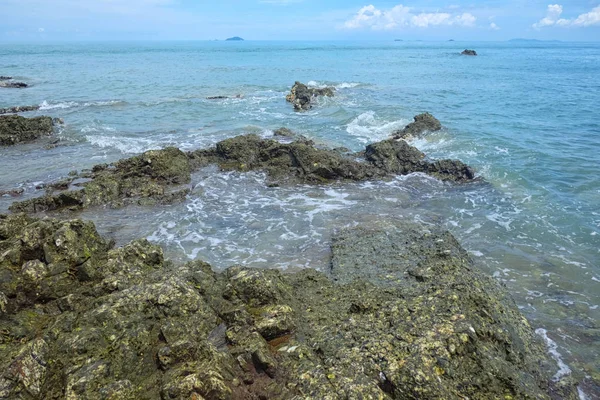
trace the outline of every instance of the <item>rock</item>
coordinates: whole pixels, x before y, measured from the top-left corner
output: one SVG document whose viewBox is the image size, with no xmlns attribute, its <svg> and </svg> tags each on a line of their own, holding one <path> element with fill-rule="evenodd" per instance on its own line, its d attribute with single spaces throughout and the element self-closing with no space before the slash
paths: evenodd
<svg viewBox="0 0 600 400">
<path fill-rule="evenodd" d="M 210 100 L 227 99 L 230 97 L 226 96 L 208 96 L 210 97 L 206 97 L 206 99 Z"/>
<path fill-rule="evenodd" d="M 470 56 L 477 56 L 477 54 L 475 50 L 472 50 L 466 49 L 460 54 Z"/>
<path fill-rule="evenodd" d="M 335 94 L 335 88 L 331 87 L 321 88 L 310 88 L 303 84 L 296 81 L 290 92 L 286 97 L 287 101 L 293 104 L 295 110 L 298 111 L 307 110 L 312 108 L 312 101 L 317 97 L 322 96 L 333 97 Z"/>
<path fill-rule="evenodd" d="M 0 109 L 0 114 L 11 114 L 24 112 L 35 111 L 40 109 L 40 106 L 15 106 L 17 107 L 1 108 Z"/>
<path fill-rule="evenodd" d="M 13 79 L 12 77 L 8 76 L 0 76 L 0 81 L 10 80 Z"/>
<path fill-rule="evenodd" d="M 17 188 L 13 189 L 5 190 L 0 190 L 0 196 L 7 196 L 16 197 L 20 196 L 24 193 L 24 189 L 22 188 Z"/>
<path fill-rule="evenodd" d="M 235 37 L 227 38 L 226 41 L 244 41 L 244 39 L 240 37 L 236 36 Z"/>
<path fill-rule="evenodd" d="M 397 223 L 379 223 L 343 230 L 333 238 L 330 276 L 310 269 L 294 273 L 233 267 L 219 274 L 200 261 L 179 265 L 163 260 L 161 249 L 141 239 L 119 249 L 111 249 L 90 224 L 79 221 L 37 220 L 24 215 L 0 216 L 0 324 L 0 398 L 164 399 L 357 398 L 428 399 L 577 399 L 575 386 L 551 381 L 557 367 L 504 288 L 477 270 L 466 252 L 449 233 L 437 227 Z M 77 270 L 89 265 L 90 274 L 83 276 Z M 50 295 L 40 296 L 33 285 Z M 560 397 L 552 390 L 560 385 Z"/>
<path fill-rule="evenodd" d="M 317 148 L 312 141 L 301 137 L 291 143 L 282 143 L 250 134 L 221 141 L 213 148 L 194 151 L 186 154 L 175 148 L 149 151 L 141 155 L 119 161 L 110 166 L 100 165 L 93 168 L 91 173 L 80 178 L 88 178 L 74 185 L 77 176 L 72 176 L 43 187 L 48 191 L 46 196 L 13 203 L 9 209 L 14 212 L 32 213 L 64 209 L 75 210 L 92 206 L 106 205 L 112 207 L 134 204 L 142 205 L 167 204 L 183 200 L 190 191 L 186 185 L 191 179 L 191 171 L 212 164 L 218 164 L 221 169 L 243 171 L 262 170 L 268 173 L 270 185 L 301 183 L 324 184 L 342 180 L 359 181 L 384 178 L 389 175 L 402 175 L 418 172 L 430 174 L 442 180 L 462 182 L 475 179 L 474 170 L 458 160 L 426 161 L 424 153 L 402 141 L 388 140 L 369 145 L 363 154 L 349 154 L 343 149 L 333 149 Z"/>
<path fill-rule="evenodd" d="M 53 123 L 52 118 L 43 116 L 44 117 L 27 118 L 15 115 L 7 115 L 3 116 L 0 116 L 0 146 L 7 146 L 32 141 L 43 136 L 50 136 L 53 132 Z"/>
<path fill-rule="evenodd" d="M 81 183 L 84 189 L 67 191 L 54 195 L 50 195 L 21 202 L 14 202 L 9 209 L 14 212 L 27 212 L 31 213 L 69 208 L 78 209 L 92 206 L 105 205 L 117 207 L 129 204 L 149 205 L 158 203 L 167 204 L 183 199 L 189 192 L 189 188 L 185 185 L 191 181 L 191 167 L 187 155 L 178 149 L 172 147 L 161 150 L 152 150 L 131 158 L 118 161 L 110 167 L 95 168 L 91 174 L 88 181 Z M 72 176 L 67 179 L 59 182 L 52 187 L 55 190 L 70 189 L 70 184 L 76 177 Z"/>
<path fill-rule="evenodd" d="M 28 84 L 22 82 L 4 81 L 0 81 L 0 88 L 27 88 L 28 86 Z"/>
<path fill-rule="evenodd" d="M 414 147 L 409 145 L 403 140 L 398 141 L 393 139 L 389 139 L 384 141 L 367 146 L 365 153 L 365 157 L 368 161 L 379 169 L 389 174 L 397 174 L 404 175 L 415 172 L 423 172 L 434 176 L 442 180 L 446 180 L 459 182 L 464 181 L 469 181 L 475 179 L 475 173 L 473 169 L 460 161 L 456 160 L 445 160 L 430 162 L 425 160 L 425 155 Z"/>
<path fill-rule="evenodd" d="M 280 128 L 275 130 L 274 131 L 273 135 L 275 136 L 284 137 L 291 137 L 295 136 L 295 133 L 291 130 L 287 128 L 283 127 Z"/>
<path fill-rule="evenodd" d="M 421 135 L 425 132 L 432 132 L 441 130 L 442 126 L 439 120 L 432 115 L 428 113 L 424 113 L 418 115 L 414 117 L 414 122 L 407 125 L 404 129 L 395 132 L 391 135 L 395 139 L 409 139 L 413 137 L 417 137 Z"/>
</svg>

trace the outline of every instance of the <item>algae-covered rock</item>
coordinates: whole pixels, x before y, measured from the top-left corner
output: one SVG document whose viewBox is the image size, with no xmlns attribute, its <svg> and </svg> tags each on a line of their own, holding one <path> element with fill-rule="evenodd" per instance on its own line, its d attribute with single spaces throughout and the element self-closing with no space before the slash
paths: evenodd
<svg viewBox="0 0 600 400">
<path fill-rule="evenodd" d="M 475 179 L 475 173 L 472 168 L 458 160 L 441 160 L 432 162 L 425 160 L 425 155 L 414 147 L 409 145 L 405 141 L 390 139 L 367 146 L 365 154 L 366 159 L 375 166 L 389 174 L 401 174 L 403 175 L 415 172 L 420 172 L 427 173 L 443 180 L 456 181 L 469 181 Z"/>
<path fill-rule="evenodd" d="M 312 108 L 312 101 L 319 96 L 333 97 L 335 94 L 335 88 L 331 87 L 321 88 L 310 88 L 304 84 L 296 81 L 290 92 L 286 97 L 287 101 L 293 104 L 294 110 L 299 111 L 307 110 Z"/>
<path fill-rule="evenodd" d="M 32 141 L 43 136 L 48 136 L 52 134 L 53 130 L 53 122 L 52 118 L 43 116 L 44 117 L 27 118 L 16 115 L 0 115 L 0 146 L 7 146 Z"/>
<path fill-rule="evenodd" d="M 407 125 L 404 129 L 397 131 L 392 134 L 392 137 L 396 139 L 408 139 L 422 135 L 425 132 L 433 132 L 441 130 L 442 128 L 441 122 L 439 120 L 429 113 L 424 113 L 418 115 L 414 117 L 414 122 Z"/>
<path fill-rule="evenodd" d="M 14 114 L 24 112 L 35 111 L 40 109 L 40 108 L 39 104 L 35 106 L 17 106 L 5 108 L 0 108 L 0 114 Z"/>
<path fill-rule="evenodd" d="M 70 188 L 68 184 L 78 177 L 74 176 L 64 182 L 62 189 L 72 189 L 55 194 L 51 194 L 21 202 L 15 202 L 9 209 L 14 212 L 27 212 L 31 213 L 64 209 L 77 209 L 91 206 L 106 205 L 116 207 L 133 203 L 145 205 L 159 203 L 165 204 L 181 200 L 189 193 L 189 189 L 181 186 L 190 182 L 191 178 L 191 166 L 187 155 L 178 149 L 170 147 L 162 150 L 153 150 L 145 152 L 141 155 L 119 161 L 110 166 L 106 165 L 101 165 L 94 167 L 86 182 L 82 183 L 83 189 Z"/>
<path fill-rule="evenodd" d="M 289 399 L 304 398 L 327 399 L 365 398 L 388 399 L 526 399 L 577 398 L 572 386 L 550 384 L 553 366 L 531 328 L 503 287 L 477 270 L 453 236 L 438 228 L 399 224 L 378 225 L 344 230 L 334 237 L 330 275 L 309 269 L 293 274 L 235 267 L 218 274 L 200 260 L 179 266 L 164 260 L 160 249 L 141 239 L 119 249 L 109 249 L 89 225 L 80 221 L 38 220 L 20 214 L 0 219 L 1 254 L 0 277 L 3 309 L 0 313 L 0 399 Z M 52 268 L 45 258 L 45 247 L 64 248 L 67 242 L 70 249 L 51 250 L 52 258 L 70 264 L 93 261 L 96 273 L 82 279 L 72 276 L 68 285 L 61 286 L 62 297 L 13 290 L 27 280 L 40 283 L 47 279 Z M 78 244 L 67 231 L 78 232 Z M 552 392 L 559 385 L 562 392 Z"/>
</svg>

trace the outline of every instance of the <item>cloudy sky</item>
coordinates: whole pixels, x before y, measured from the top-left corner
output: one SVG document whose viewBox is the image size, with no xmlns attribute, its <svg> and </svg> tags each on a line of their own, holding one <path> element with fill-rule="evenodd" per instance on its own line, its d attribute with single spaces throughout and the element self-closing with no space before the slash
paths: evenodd
<svg viewBox="0 0 600 400">
<path fill-rule="evenodd" d="M 558 3 L 534 0 L 514 0 L 452 1 L 426 0 L 415 2 L 343 0 L 43 0 L 0 0 L 0 41 L 109 40 L 196 40 L 221 39 L 235 35 L 254 40 L 336 40 L 343 39 L 388 40 L 394 38 L 432 40 L 505 40 L 513 38 L 525 38 L 585 41 L 600 41 L 600 0 L 571 0 Z"/>
</svg>

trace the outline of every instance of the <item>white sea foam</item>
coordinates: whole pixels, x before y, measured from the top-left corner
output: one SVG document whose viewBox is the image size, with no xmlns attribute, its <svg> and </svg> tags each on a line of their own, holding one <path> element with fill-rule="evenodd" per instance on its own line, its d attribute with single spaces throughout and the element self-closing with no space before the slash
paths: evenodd
<svg viewBox="0 0 600 400">
<path fill-rule="evenodd" d="M 314 88 L 321 88 L 330 87 L 332 86 L 337 89 L 343 89 L 354 88 L 359 86 L 362 84 L 355 82 L 344 82 L 337 84 L 329 84 L 312 80 L 307 83 L 308 88 L 309 87 Z"/>
<path fill-rule="evenodd" d="M 45 110 L 62 109 L 66 109 L 78 106 L 78 103 L 74 102 L 63 102 L 51 104 L 44 100 L 40 105 L 40 110 Z"/>
<path fill-rule="evenodd" d="M 80 103 L 72 101 L 60 102 L 54 103 L 50 103 L 45 100 L 40 104 L 40 110 L 68 109 L 78 107 L 93 107 L 110 106 L 124 104 L 126 103 L 123 101 L 117 100 L 99 101 Z"/>
<path fill-rule="evenodd" d="M 556 362 L 559 368 L 559 369 L 553 378 L 556 381 L 560 380 L 563 377 L 570 374 L 572 372 L 568 365 L 563 361 L 562 356 L 558 351 L 558 346 L 556 342 L 549 338 L 547 330 L 541 328 L 537 328 L 535 333 L 542 337 L 546 344 L 549 353 Z"/>
<path fill-rule="evenodd" d="M 369 111 L 359 115 L 346 126 L 346 132 L 358 138 L 359 141 L 363 143 L 368 143 L 383 140 L 390 136 L 393 131 L 400 129 L 407 124 L 407 120 L 402 120 L 390 121 L 379 119 L 374 111 Z"/>
</svg>

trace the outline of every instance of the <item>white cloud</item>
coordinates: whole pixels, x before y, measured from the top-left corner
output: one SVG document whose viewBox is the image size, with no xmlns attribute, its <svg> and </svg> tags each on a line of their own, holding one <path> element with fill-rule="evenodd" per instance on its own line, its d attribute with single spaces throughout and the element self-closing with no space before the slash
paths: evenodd
<svg viewBox="0 0 600 400">
<path fill-rule="evenodd" d="M 434 26 L 454 26 L 471 27 L 475 26 L 476 17 L 470 13 L 454 14 L 442 12 L 426 13 L 413 13 L 411 8 L 401 4 L 386 10 L 381 10 L 372 5 L 364 6 L 358 11 L 356 15 L 344 23 L 344 27 L 348 29 L 353 29 L 370 28 L 374 30 L 388 30 L 415 27 L 422 28 L 426 28 Z"/>
<path fill-rule="evenodd" d="M 556 26 L 563 27 L 586 27 L 596 25 L 600 25 L 600 6 L 596 7 L 589 12 L 580 15 L 574 19 L 567 19 L 561 18 L 563 11 L 563 6 L 558 4 L 548 5 L 546 17 L 532 25 L 536 29 L 540 29 L 546 27 Z"/>
<path fill-rule="evenodd" d="M 490 22 L 490 29 L 495 31 L 500 30 L 500 28 L 496 23 L 492 22 L 491 24 Z"/>
</svg>

